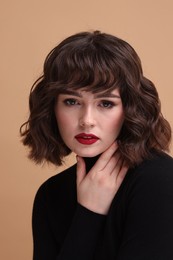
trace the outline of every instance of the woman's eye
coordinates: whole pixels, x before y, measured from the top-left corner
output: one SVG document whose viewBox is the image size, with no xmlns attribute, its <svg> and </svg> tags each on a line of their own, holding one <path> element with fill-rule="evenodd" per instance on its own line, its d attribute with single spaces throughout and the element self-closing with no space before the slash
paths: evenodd
<svg viewBox="0 0 173 260">
<path fill-rule="evenodd" d="M 65 99 L 64 101 L 65 105 L 69 106 L 73 106 L 79 104 L 75 99 Z"/>
<path fill-rule="evenodd" d="M 100 104 L 101 107 L 106 108 L 111 108 L 116 105 L 112 102 L 110 101 L 102 101 Z"/>
</svg>

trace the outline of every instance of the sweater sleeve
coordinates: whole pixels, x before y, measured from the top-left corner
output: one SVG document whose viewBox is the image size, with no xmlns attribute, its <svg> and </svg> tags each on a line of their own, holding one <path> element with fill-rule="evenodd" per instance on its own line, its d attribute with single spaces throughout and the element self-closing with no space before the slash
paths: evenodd
<svg viewBox="0 0 173 260">
<path fill-rule="evenodd" d="M 70 229 L 68 233 L 63 246 L 60 251 L 60 253 L 56 260 L 66 260 L 70 259 L 79 260 L 89 260 L 93 259 L 93 257 L 95 249 L 105 218 L 105 216 L 92 212 L 84 207 L 78 204 L 76 212 Z"/>
<path fill-rule="evenodd" d="M 166 260 L 173 259 L 173 160 L 168 160 L 163 162 L 158 160 L 154 163 L 150 162 L 136 172 L 136 175 L 132 184 L 129 189 L 126 210 L 126 215 L 121 246 L 119 251 L 118 260 L 155 260 L 153 259 L 162 260 Z"/>
<path fill-rule="evenodd" d="M 62 245 L 58 244 L 53 234 L 52 230 L 50 226 L 47 208 L 45 204 L 44 196 L 40 190 L 37 194 L 34 202 L 32 223 L 33 227 L 33 233 L 34 251 L 33 260 L 83 260 L 92 260 L 97 241 L 99 237 L 101 231 L 104 225 L 105 220 L 105 216 L 93 212 L 87 209 L 79 204 L 77 204 L 76 210 L 70 227 L 64 241 Z"/>
</svg>

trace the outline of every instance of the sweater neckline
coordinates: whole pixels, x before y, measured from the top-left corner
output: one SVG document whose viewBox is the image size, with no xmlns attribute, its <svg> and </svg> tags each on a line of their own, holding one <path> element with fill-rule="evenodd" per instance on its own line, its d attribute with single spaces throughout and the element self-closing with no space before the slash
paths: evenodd
<svg viewBox="0 0 173 260">
<path fill-rule="evenodd" d="M 83 157 L 84 160 L 86 165 L 86 172 L 88 173 L 90 170 L 94 165 L 100 156 L 101 155 L 98 155 L 94 157 Z"/>
</svg>

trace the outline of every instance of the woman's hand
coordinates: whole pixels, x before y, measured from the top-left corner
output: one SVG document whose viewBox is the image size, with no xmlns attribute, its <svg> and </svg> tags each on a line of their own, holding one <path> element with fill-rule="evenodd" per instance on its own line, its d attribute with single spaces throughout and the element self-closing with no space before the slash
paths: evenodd
<svg viewBox="0 0 173 260">
<path fill-rule="evenodd" d="M 122 160 L 118 152 L 116 152 L 118 147 L 117 143 L 113 143 L 99 158 L 88 174 L 86 174 L 85 163 L 82 157 L 77 156 L 77 195 L 78 203 L 92 211 L 97 213 L 106 215 L 110 207 L 111 203 L 121 184 L 127 172 L 128 168 Z"/>
</svg>

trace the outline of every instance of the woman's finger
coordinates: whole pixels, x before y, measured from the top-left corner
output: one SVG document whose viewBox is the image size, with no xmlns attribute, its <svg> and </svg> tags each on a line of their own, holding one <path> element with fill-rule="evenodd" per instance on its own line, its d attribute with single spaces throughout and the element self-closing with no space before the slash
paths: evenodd
<svg viewBox="0 0 173 260">
<path fill-rule="evenodd" d="M 110 174 L 111 175 L 116 172 L 117 175 L 120 169 L 121 164 L 120 159 L 120 154 L 117 152 L 115 152 L 107 164 L 104 169 L 104 172 L 106 172 Z"/>
<path fill-rule="evenodd" d="M 118 147 L 117 142 L 114 142 L 100 157 L 96 163 L 95 166 L 95 170 L 100 171 L 102 171 L 106 166 L 110 160 L 113 155 L 116 151 Z"/>
<path fill-rule="evenodd" d="M 86 168 L 85 163 L 83 159 L 84 158 L 82 158 L 77 155 L 76 157 L 77 161 L 77 174 L 76 172 L 77 176 L 77 186 L 80 184 L 86 175 Z"/>
<path fill-rule="evenodd" d="M 116 183 L 118 187 L 120 186 L 124 179 L 126 175 L 129 168 L 125 162 L 124 160 L 122 163 L 121 161 L 121 166 L 119 163 L 119 171 L 116 177 Z"/>
</svg>

